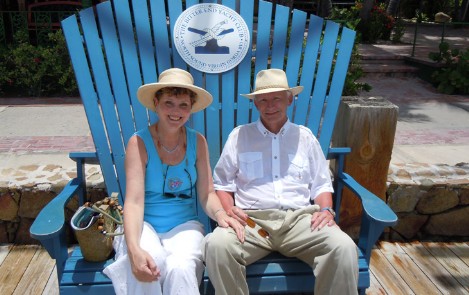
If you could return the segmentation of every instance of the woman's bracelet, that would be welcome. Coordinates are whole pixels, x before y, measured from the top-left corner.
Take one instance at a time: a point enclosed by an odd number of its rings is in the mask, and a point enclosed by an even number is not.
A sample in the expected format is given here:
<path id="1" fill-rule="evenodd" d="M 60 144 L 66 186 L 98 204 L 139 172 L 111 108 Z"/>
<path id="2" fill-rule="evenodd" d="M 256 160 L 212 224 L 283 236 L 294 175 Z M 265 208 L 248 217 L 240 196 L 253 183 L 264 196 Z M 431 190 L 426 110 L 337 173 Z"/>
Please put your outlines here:
<path id="1" fill-rule="evenodd" d="M 217 209 L 214 213 L 215 218 L 216 216 L 219 212 L 226 212 L 223 208 L 219 208 L 221 209 Z"/>

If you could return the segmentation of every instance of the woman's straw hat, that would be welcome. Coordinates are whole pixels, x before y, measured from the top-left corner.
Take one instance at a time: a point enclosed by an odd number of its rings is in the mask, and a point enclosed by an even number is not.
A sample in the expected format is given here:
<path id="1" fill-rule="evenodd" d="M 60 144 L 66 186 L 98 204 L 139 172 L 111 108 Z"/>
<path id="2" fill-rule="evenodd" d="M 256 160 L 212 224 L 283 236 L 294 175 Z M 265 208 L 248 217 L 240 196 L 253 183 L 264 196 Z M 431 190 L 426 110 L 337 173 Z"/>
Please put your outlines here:
<path id="1" fill-rule="evenodd" d="M 205 90 L 194 85 L 194 80 L 191 74 L 184 70 L 177 68 L 172 68 L 162 72 L 160 75 L 157 83 L 151 83 L 143 85 L 137 90 L 137 96 L 140 102 L 147 108 L 153 111 L 156 111 L 154 101 L 156 92 L 161 89 L 167 87 L 177 87 L 186 88 L 192 90 L 196 95 L 194 104 L 192 105 L 191 114 L 204 109 L 211 104 L 213 98 L 211 94 Z"/>
<path id="2" fill-rule="evenodd" d="M 255 89 L 252 93 L 248 94 L 243 94 L 241 95 L 251 99 L 255 98 L 256 95 L 261 94 L 282 91 L 290 91 L 292 94 L 292 96 L 296 96 L 298 94 L 303 90 L 303 86 L 289 87 L 286 75 L 284 71 L 279 69 L 266 69 L 258 72 L 255 83 Z"/>

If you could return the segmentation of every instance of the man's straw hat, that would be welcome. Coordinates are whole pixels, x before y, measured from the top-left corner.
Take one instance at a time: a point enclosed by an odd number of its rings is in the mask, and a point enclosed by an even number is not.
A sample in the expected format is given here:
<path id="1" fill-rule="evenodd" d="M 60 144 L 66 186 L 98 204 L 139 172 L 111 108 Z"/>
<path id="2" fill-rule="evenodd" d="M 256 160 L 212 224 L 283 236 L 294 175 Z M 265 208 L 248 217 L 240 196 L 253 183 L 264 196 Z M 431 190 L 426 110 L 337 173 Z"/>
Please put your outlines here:
<path id="1" fill-rule="evenodd" d="M 192 105 L 191 114 L 204 109 L 211 104 L 213 98 L 211 94 L 205 90 L 194 85 L 194 80 L 191 74 L 184 70 L 177 68 L 172 68 L 162 72 L 160 75 L 157 83 L 151 83 L 143 85 L 137 90 L 137 96 L 140 102 L 147 108 L 153 111 L 156 111 L 154 103 L 155 94 L 159 90 L 166 87 L 177 87 L 186 88 L 192 90 L 196 95 L 194 104 Z"/>
<path id="2" fill-rule="evenodd" d="M 296 96 L 298 94 L 303 90 L 303 86 L 289 87 L 286 75 L 284 71 L 279 69 L 266 69 L 258 72 L 255 83 L 255 89 L 252 93 L 248 94 L 243 94 L 241 95 L 251 99 L 255 98 L 256 95 L 261 94 L 282 91 L 290 91 L 292 94 L 292 96 Z"/>

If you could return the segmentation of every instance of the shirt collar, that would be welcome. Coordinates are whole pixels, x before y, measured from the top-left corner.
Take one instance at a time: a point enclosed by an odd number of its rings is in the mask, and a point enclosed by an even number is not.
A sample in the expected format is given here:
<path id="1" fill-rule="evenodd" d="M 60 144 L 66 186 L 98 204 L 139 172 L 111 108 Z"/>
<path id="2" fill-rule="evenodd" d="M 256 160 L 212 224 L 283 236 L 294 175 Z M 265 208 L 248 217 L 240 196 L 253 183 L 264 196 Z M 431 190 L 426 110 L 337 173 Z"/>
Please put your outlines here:
<path id="1" fill-rule="evenodd" d="M 278 134 L 275 134 L 271 132 L 265 127 L 260 119 L 259 118 L 256 124 L 259 131 L 264 137 L 268 136 L 281 135 L 281 136 L 285 135 L 292 123 L 291 123 L 289 119 L 288 119 L 280 130 Z"/>

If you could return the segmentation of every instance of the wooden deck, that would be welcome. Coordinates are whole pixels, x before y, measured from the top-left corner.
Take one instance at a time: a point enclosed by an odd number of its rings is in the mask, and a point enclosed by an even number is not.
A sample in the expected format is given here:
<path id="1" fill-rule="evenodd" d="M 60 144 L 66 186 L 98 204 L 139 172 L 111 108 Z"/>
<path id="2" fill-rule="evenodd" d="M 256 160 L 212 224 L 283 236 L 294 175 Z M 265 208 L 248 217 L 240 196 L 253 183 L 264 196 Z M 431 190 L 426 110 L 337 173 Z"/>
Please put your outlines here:
<path id="1" fill-rule="evenodd" d="M 469 294 L 469 242 L 459 243 L 444 243 L 424 242 L 402 243 L 380 242 L 372 253 L 371 266 L 371 287 L 367 290 L 367 294 Z M 15 294 L 58 294 L 57 281 L 54 262 L 42 247 L 33 245 L 0 245 L 0 294 L 4 295 Z"/>

